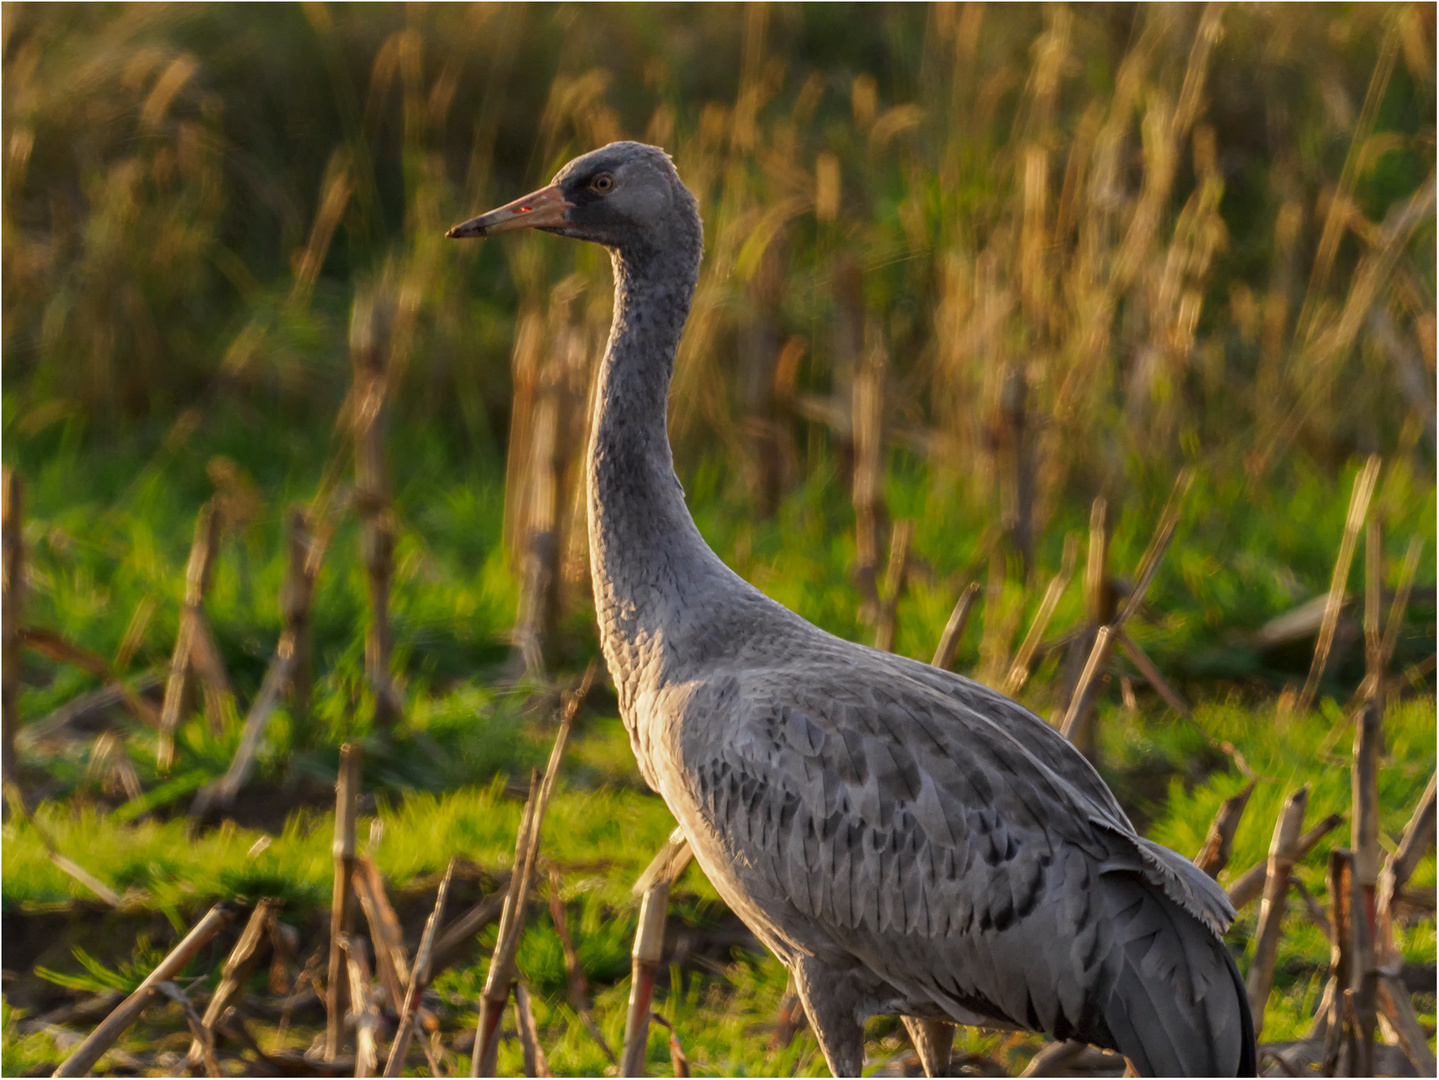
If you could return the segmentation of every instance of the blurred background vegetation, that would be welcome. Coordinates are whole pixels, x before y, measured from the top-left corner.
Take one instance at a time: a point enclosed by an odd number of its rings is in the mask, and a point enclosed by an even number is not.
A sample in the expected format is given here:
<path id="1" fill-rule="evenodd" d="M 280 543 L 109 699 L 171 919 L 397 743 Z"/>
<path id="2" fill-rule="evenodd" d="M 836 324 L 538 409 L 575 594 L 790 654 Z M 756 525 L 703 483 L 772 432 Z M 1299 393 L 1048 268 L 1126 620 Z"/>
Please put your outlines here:
<path id="1" fill-rule="evenodd" d="M 503 452 L 517 320 L 571 272 L 585 278 L 583 319 L 605 318 L 604 258 L 534 236 L 514 245 L 443 244 L 445 226 L 538 183 L 573 154 L 622 136 L 664 144 L 701 200 L 708 231 L 706 273 L 673 406 L 686 469 L 718 438 L 749 468 L 738 432 L 763 394 L 748 385 L 792 337 L 801 351 L 781 390 L 826 390 L 843 375 L 840 317 L 856 306 L 887 335 L 895 416 L 937 432 L 936 463 L 967 476 L 982 469 L 1006 370 L 1020 368 L 1038 441 L 1041 505 L 1194 461 L 1219 475 L 1245 467 L 1257 483 L 1298 456 L 1334 471 L 1355 453 L 1432 457 L 1433 256 L 1433 22 L 1426 7 L 1353 6 L 1311 17 L 1272 7 L 844 7 L 286 6 L 259 11 L 223 6 L 13 7 L 5 14 L 4 365 L 11 438 L 23 446 L 47 427 L 73 425 L 101 446 L 198 405 L 253 409 L 296 426 L 329 422 L 347 386 L 344 325 L 354 283 L 397 261 L 416 312 L 401 414 L 494 455 Z"/>
<path id="2" fill-rule="evenodd" d="M 893 647 L 928 660 L 961 585 L 989 582 L 956 666 L 996 682 L 1094 498 L 1107 498 L 1115 570 L 1130 573 L 1181 468 L 1196 479 L 1135 637 L 1200 708 L 1197 717 L 1285 783 L 1325 769 L 1312 755 L 1363 670 L 1362 650 L 1339 648 L 1311 731 L 1274 729 L 1274 693 L 1304 678 L 1314 638 L 1269 645 L 1255 630 L 1328 590 L 1355 471 L 1377 453 L 1387 588 L 1412 538 L 1426 545 L 1395 665 L 1424 706 L 1403 711 L 1412 758 L 1388 808 L 1401 826 L 1433 763 L 1435 464 L 1435 30 L 1433 5 L 234 5 L 9 5 L 3 7 L 3 458 L 27 483 L 28 623 L 54 628 L 135 680 L 169 665 L 196 511 L 215 496 L 225 524 L 206 613 L 240 699 L 253 698 L 278 636 L 285 508 L 343 484 L 349 468 L 350 316 L 357 294 L 388 296 L 388 460 L 396 532 L 393 671 L 408 703 L 399 742 L 367 768 L 366 784 L 399 794 L 485 784 L 541 759 L 548 738 L 515 695 L 511 647 L 528 539 L 538 513 L 556 535 L 556 593 L 544 645 L 549 669 L 577 669 L 594 650 L 579 485 L 587 387 L 610 320 L 605 252 L 535 234 L 457 245 L 445 227 L 541 185 L 571 156 L 618 137 L 663 144 L 701 203 L 707 252 L 670 403 L 677 466 L 702 532 L 737 571 L 814 621 L 850 638 L 873 637 L 863 569 L 883 557 L 888 521 L 914 521 L 913 560 Z M 363 665 L 366 588 L 358 526 L 339 520 L 314 603 L 316 689 L 306 715 L 277 714 L 260 759 L 266 783 L 330 780 L 340 739 L 373 735 Z M 1105 766 L 1127 807 L 1179 844 L 1239 785 L 1209 744 L 1146 693 L 1105 722 Z M 101 807 L 75 842 L 176 804 L 229 764 L 239 731 L 185 725 L 175 773 L 156 772 L 153 735 L 135 724 L 125 743 L 143 798 L 125 798 L 96 780 L 94 745 L 26 754 L 40 796 Z M 30 724 L 98 684 L 94 675 L 27 653 L 19 717 Z M 637 784 L 619 726 L 597 720 L 570 779 L 600 789 Z M 6 843 L 5 905 L 45 901 L 75 886 Z M 1058 649 L 1023 693 L 1036 710 L 1064 700 Z M 116 879 L 167 896 L 144 851 Z M 1085 619 L 1077 586 L 1059 601 L 1056 632 Z M 536 510 L 538 430 L 556 493 Z M 880 462 L 876 496 L 851 491 L 873 446 Z M 1235 850 L 1263 852 L 1272 808 Z M 444 867 L 440 844 L 402 876 Z M 662 805 L 644 831 L 664 836 Z M 200 892 L 239 888 L 223 874 Z"/>
<path id="3" fill-rule="evenodd" d="M 448 244 L 445 226 L 532 188 L 572 155 L 619 136 L 665 144 L 704 208 L 708 255 L 671 402 L 679 469 L 710 539 L 750 577 L 769 573 L 800 607 L 797 578 L 836 584 L 805 613 L 856 633 L 848 569 L 825 552 L 791 567 L 764 526 L 787 503 L 828 509 L 816 540 L 842 543 L 848 502 L 805 487 L 851 480 L 853 381 L 878 369 L 892 516 L 919 517 L 916 554 L 945 581 L 975 559 L 982 525 L 1002 523 L 1019 580 L 1056 561 L 1063 536 L 1102 494 L 1121 533 L 1129 514 L 1153 515 L 1178 468 L 1192 465 L 1205 489 L 1196 527 L 1219 576 L 1190 567 L 1208 626 L 1254 626 L 1325 585 L 1349 468 L 1370 452 L 1386 458 L 1379 503 L 1402 530 L 1434 535 L 1434 19 L 1425 6 L 1355 6 L 1308 13 L 1271 7 L 552 7 L 15 7 L 5 11 L 4 428 L 7 458 L 40 483 L 31 498 L 51 516 L 96 499 L 112 526 L 151 476 L 181 505 L 227 486 L 250 541 L 316 478 L 349 383 L 346 324 L 356 288 L 383 278 L 401 300 L 389 363 L 398 504 L 406 525 L 453 524 L 451 540 L 482 560 L 492 539 L 455 507 L 507 476 L 504 541 L 518 547 L 535 388 L 558 379 L 583 389 L 610 318 L 605 253 L 532 235 L 503 244 Z M 566 514 L 568 606 L 585 604 L 583 536 Z M 908 650 L 925 654 L 944 613 L 924 612 Z M 181 556 L 189 530 L 165 529 L 157 542 Z"/>

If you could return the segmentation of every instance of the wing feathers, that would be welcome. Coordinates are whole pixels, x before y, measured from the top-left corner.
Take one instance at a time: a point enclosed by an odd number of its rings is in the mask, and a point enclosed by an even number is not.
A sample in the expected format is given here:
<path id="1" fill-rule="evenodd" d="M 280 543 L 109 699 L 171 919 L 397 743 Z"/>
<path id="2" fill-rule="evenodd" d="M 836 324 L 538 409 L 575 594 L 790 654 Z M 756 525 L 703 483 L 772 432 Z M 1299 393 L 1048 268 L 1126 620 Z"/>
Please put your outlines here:
<path id="1" fill-rule="evenodd" d="M 782 905 L 758 904 L 767 917 L 778 911 L 775 936 L 851 955 L 922 1001 L 940 991 L 962 1011 L 1007 1017 L 1017 1024 L 1123 1042 L 1160 1033 L 1166 1045 L 1192 1020 L 1178 1004 L 1158 1006 L 1134 994 L 1110 1001 L 1121 949 L 1124 969 L 1146 986 L 1182 986 L 1181 997 L 1193 1003 L 1233 998 L 1232 980 L 1204 952 L 1234 916 L 1219 888 L 1176 855 L 1139 838 L 1087 762 L 1043 722 L 977 685 L 929 672 L 910 678 L 913 666 L 885 656 L 882 670 L 862 670 L 854 663 L 810 670 L 747 671 L 688 691 L 683 714 L 663 722 L 680 734 L 673 768 L 728 849 L 730 861 L 754 896 L 782 898 L 803 922 L 786 930 Z M 1149 884 L 1125 893 L 1128 904 L 1096 903 L 1120 879 Z M 1196 920 L 1176 953 L 1175 918 Z M 1162 906 L 1147 889 L 1161 892 L 1178 907 Z M 827 933 L 828 945 L 804 937 Z"/>

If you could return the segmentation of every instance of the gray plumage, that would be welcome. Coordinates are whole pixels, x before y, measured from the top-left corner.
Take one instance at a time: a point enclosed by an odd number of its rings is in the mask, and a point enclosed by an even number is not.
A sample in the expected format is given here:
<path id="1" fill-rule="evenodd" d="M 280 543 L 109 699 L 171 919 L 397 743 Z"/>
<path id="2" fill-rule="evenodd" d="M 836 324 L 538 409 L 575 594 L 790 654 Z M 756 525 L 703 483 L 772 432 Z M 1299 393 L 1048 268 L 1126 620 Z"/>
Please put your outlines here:
<path id="1" fill-rule="evenodd" d="M 588 465 L 589 541 L 600 638 L 639 768 L 682 825 L 697 860 L 723 898 L 790 970 L 832 1073 L 859 1075 L 864 1017 L 890 1012 L 905 1015 L 930 1071 L 943 1068 L 949 1048 L 931 1021 L 1027 1028 L 1117 1049 L 1144 1075 L 1254 1075 L 1252 1020 L 1237 969 L 1220 936 L 1235 916 L 1222 890 L 1183 858 L 1140 837 L 1091 765 L 1055 730 L 1011 700 L 969 679 L 833 637 L 772 601 L 727 568 L 698 535 L 675 475 L 666 430 L 666 402 L 673 361 L 698 277 L 703 232 L 695 201 L 661 149 L 618 142 L 570 162 L 547 189 L 452 230 L 452 236 L 481 235 L 531 225 L 610 247 L 615 279 L 614 323 L 600 371 Z"/>

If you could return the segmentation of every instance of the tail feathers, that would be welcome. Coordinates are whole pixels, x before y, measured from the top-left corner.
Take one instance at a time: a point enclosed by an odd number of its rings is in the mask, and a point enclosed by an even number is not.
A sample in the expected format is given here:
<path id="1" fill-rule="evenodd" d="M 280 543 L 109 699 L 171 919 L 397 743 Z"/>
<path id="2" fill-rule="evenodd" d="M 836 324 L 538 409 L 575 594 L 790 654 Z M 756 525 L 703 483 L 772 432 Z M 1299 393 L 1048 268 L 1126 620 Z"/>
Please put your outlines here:
<path id="1" fill-rule="evenodd" d="M 1257 1040 L 1252 1013 L 1249 1004 L 1247 990 L 1233 957 L 1226 948 L 1224 952 L 1232 982 L 1239 999 L 1242 1026 L 1241 1055 L 1237 1076 L 1250 1077 L 1257 1077 Z"/>
<path id="2" fill-rule="evenodd" d="M 1216 935 L 1223 935 L 1237 916 L 1225 891 L 1211 878 L 1192 863 L 1170 849 L 1139 836 L 1138 841 L 1140 853 L 1146 864 L 1146 878 L 1162 886 L 1168 896 L 1211 928 Z"/>
<path id="3" fill-rule="evenodd" d="M 1253 1025 L 1243 985 L 1229 950 L 1200 921 L 1149 890 L 1128 874 L 1105 876 L 1106 900 L 1115 920 L 1114 975 L 1103 1018 L 1118 1048 L 1144 1076 L 1254 1076 L 1256 1067 Z"/>

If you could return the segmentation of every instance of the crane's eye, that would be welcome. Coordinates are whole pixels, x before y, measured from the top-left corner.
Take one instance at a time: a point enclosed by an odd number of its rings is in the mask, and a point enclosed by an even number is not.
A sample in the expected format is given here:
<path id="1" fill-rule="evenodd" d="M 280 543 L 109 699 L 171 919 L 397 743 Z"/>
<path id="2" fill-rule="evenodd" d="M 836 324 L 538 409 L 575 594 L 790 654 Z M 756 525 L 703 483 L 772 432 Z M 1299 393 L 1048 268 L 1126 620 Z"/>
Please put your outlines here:
<path id="1" fill-rule="evenodd" d="M 606 193 L 613 188 L 615 183 L 613 175 L 607 172 L 599 174 L 593 178 L 589 185 L 592 190 L 601 193 Z"/>

